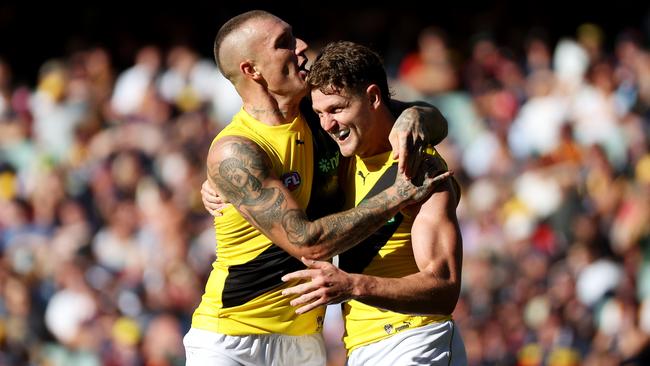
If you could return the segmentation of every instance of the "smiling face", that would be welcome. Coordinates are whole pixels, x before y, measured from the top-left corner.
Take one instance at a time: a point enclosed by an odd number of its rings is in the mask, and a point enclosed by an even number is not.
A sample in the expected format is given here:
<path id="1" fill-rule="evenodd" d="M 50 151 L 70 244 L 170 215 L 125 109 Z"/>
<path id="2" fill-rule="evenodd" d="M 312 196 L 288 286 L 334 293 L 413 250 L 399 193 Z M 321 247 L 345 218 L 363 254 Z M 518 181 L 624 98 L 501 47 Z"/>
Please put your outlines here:
<path id="1" fill-rule="evenodd" d="M 382 124 L 377 122 L 377 107 L 372 101 L 379 97 L 371 91 L 362 95 L 350 94 L 344 90 L 331 90 L 326 93 L 319 89 L 313 89 L 311 93 L 313 110 L 318 114 L 321 126 L 337 143 L 343 156 L 350 157 L 356 155 L 363 157 L 367 157 L 375 155 L 390 149 L 385 128 Z"/>
<path id="2" fill-rule="evenodd" d="M 292 29 L 287 23 L 276 17 L 252 19 L 242 30 L 250 33 L 249 44 L 253 50 L 252 55 L 255 69 L 263 78 L 270 93 L 281 95 L 296 95 L 301 97 L 306 94 L 307 88 L 306 78 L 307 74 L 305 67 L 307 60 L 305 53 L 308 45 L 302 40 L 293 36 Z"/>
<path id="3" fill-rule="evenodd" d="M 319 115 L 322 128 L 337 142 L 344 156 L 357 155 L 361 157 L 369 157 L 390 150 L 388 138 L 394 120 L 387 106 L 390 97 L 388 92 L 387 77 L 379 56 L 369 48 L 352 42 L 341 41 L 328 44 L 313 63 L 308 79 L 310 86 L 314 111 Z"/>

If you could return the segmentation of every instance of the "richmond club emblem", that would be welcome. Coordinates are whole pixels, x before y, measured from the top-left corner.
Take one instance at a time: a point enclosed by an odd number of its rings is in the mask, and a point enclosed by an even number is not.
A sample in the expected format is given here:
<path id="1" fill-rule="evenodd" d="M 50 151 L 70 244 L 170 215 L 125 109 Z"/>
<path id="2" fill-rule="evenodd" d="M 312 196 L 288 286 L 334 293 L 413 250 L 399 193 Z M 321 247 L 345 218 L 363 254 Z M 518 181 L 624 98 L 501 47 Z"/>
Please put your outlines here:
<path id="1" fill-rule="evenodd" d="M 289 172 L 289 173 L 282 174 L 281 179 L 285 187 L 286 187 L 291 191 L 292 191 L 298 188 L 301 182 L 301 180 L 300 175 L 296 172 Z"/>

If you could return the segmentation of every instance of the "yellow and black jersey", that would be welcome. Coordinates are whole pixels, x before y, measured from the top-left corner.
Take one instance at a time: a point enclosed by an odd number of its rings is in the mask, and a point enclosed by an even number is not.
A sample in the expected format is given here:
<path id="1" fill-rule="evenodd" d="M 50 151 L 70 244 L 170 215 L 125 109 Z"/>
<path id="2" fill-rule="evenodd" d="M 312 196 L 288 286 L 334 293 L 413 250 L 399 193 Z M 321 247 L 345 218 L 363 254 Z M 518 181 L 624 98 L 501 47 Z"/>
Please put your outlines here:
<path id="1" fill-rule="evenodd" d="M 295 281 L 284 284 L 280 278 L 285 274 L 304 268 L 300 261 L 292 257 L 245 220 L 232 206 L 223 210 L 223 216 L 214 219 L 217 243 L 216 257 L 201 303 L 193 314 L 192 327 L 233 335 L 276 333 L 294 335 L 312 334 L 321 330 L 324 312 L 322 308 L 300 315 L 295 315 L 295 308 L 289 304 L 290 298 L 281 295 L 282 289 L 295 285 Z M 290 123 L 271 127 L 256 120 L 242 109 L 228 126 L 216 137 L 214 142 L 226 136 L 242 136 L 254 142 L 267 153 L 273 165 L 273 171 L 291 192 L 301 208 L 306 209 L 312 197 L 312 186 L 316 165 L 314 161 L 315 149 L 326 150 L 318 147 L 310 128 L 301 115 Z M 325 171 L 336 178 L 337 165 Z M 329 189 L 338 189 L 337 181 Z"/>
<path id="2" fill-rule="evenodd" d="M 382 277 L 395 278 L 403 277 L 419 271 L 415 261 L 411 243 L 411 228 L 415 218 L 399 212 L 376 232 L 361 243 L 339 256 L 339 267 L 348 272 Z M 450 319 L 450 315 L 446 314 L 427 316 L 410 315 L 381 309 L 353 300 L 344 304 L 345 330 L 344 341 L 348 354 L 356 348 L 388 337 L 398 332 L 439 321 Z M 383 191 L 394 183 L 397 173 L 397 160 L 392 160 L 391 151 L 364 159 L 357 157 L 349 166 L 345 186 L 347 208 L 357 206 L 363 201 Z M 432 155 L 442 159 L 433 148 Z"/>

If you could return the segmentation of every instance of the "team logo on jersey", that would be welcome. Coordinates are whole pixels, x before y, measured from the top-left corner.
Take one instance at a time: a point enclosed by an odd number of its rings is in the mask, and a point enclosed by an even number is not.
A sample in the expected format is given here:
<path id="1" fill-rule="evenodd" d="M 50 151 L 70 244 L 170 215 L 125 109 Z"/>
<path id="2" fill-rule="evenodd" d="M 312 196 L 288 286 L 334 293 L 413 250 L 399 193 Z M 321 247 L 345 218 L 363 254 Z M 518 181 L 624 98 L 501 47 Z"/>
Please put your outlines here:
<path id="1" fill-rule="evenodd" d="M 366 177 L 368 176 L 364 175 L 364 174 L 362 171 L 358 171 L 358 175 L 363 179 L 363 183 L 365 186 Z"/>
<path id="2" fill-rule="evenodd" d="M 297 172 L 289 172 L 289 173 L 282 174 L 281 179 L 285 187 L 286 187 L 291 191 L 292 191 L 298 188 L 301 183 L 301 179 L 299 173 Z"/>
<path id="3" fill-rule="evenodd" d="M 393 332 L 393 326 L 391 324 L 388 324 L 384 325 L 384 330 L 385 330 L 387 334 L 391 334 L 392 330 Z"/>
<path id="4" fill-rule="evenodd" d="M 393 331 L 398 332 L 402 331 L 406 329 L 410 328 L 411 325 L 409 321 L 405 321 L 399 326 L 395 327 L 391 324 L 386 324 L 384 325 L 384 329 L 387 334 L 391 334 Z"/>

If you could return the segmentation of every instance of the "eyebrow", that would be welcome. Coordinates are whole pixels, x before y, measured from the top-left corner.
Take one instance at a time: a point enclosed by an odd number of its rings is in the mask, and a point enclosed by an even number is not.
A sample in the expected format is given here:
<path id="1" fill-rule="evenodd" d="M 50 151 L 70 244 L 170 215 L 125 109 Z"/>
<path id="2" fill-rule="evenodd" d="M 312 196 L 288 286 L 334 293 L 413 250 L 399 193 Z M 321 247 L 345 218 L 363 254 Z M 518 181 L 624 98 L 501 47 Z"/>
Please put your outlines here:
<path id="1" fill-rule="evenodd" d="M 348 106 L 350 102 L 346 101 L 344 102 L 339 102 L 325 106 L 324 110 L 330 110 L 340 108 L 344 108 Z M 312 109 L 313 109 L 315 113 L 318 113 L 322 111 L 318 110 L 312 105 Z"/>
<path id="2" fill-rule="evenodd" d="M 276 46 L 287 39 L 287 37 L 293 37 L 292 32 L 292 27 L 290 26 L 286 26 L 288 27 L 285 27 L 280 35 L 274 40 L 273 44 Z"/>

